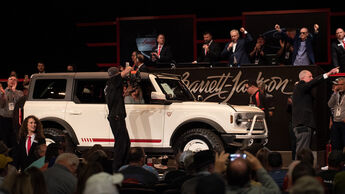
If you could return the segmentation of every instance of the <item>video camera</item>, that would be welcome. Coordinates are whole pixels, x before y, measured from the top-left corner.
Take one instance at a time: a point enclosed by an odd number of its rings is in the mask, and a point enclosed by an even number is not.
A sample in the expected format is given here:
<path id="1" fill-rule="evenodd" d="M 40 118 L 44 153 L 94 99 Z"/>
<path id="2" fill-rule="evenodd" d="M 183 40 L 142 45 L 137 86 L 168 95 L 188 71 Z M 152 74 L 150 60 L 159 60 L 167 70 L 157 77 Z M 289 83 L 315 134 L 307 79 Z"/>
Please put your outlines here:
<path id="1" fill-rule="evenodd" d="M 124 86 L 128 87 L 129 85 L 132 86 L 133 89 L 136 89 L 139 85 L 140 81 L 141 83 L 140 71 L 136 70 L 138 71 L 132 71 L 127 75 L 129 76 L 124 77 Z"/>

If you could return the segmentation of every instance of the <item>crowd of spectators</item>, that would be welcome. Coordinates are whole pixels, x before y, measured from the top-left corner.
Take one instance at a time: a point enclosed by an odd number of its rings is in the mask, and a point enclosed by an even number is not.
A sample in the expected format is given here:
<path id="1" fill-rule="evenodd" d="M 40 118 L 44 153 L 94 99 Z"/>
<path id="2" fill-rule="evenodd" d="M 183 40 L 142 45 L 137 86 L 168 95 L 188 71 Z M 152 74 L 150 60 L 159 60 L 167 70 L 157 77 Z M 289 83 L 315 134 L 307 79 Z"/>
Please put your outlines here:
<path id="1" fill-rule="evenodd" d="M 304 149 L 297 153 L 297 160 L 293 161 L 287 168 L 283 167 L 282 155 L 278 152 L 271 151 L 265 147 L 258 149 L 248 149 L 237 151 L 236 157 L 231 160 L 230 154 L 223 152 L 219 153 L 209 150 L 200 151 L 195 153 L 188 151 L 180 152 L 175 155 L 175 160 L 163 174 L 158 172 L 153 166 L 146 164 L 146 153 L 142 147 L 130 147 L 128 163 L 120 168 L 118 172 L 112 173 L 111 158 L 101 145 L 95 145 L 79 157 L 75 154 L 64 152 L 63 147 L 56 143 L 51 143 L 43 154 L 44 161 L 40 164 L 30 165 L 25 169 L 17 170 L 15 165 L 17 159 L 9 157 L 7 146 L 0 141 L 0 193 L 10 194 L 25 193 L 46 194 L 63 193 L 67 194 L 112 193 L 181 193 L 185 194 L 240 193 L 344 193 L 345 189 L 344 185 L 345 179 L 344 173 L 345 155 L 342 151 L 332 151 L 328 158 L 328 169 L 316 169 L 314 158 L 311 149 Z"/>

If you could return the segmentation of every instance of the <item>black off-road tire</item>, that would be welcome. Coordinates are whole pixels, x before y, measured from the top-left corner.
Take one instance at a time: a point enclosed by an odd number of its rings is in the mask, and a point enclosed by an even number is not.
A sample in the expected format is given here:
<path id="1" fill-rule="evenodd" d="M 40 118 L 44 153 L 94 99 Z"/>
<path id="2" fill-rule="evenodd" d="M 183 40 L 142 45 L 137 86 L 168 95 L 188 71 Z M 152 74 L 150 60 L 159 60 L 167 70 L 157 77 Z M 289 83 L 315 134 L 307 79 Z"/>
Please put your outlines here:
<path id="1" fill-rule="evenodd" d="M 71 139 L 67 133 L 64 133 L 64 131 L 60 129 L 54 128 L 45 128 L 44 130 L 44 134 L 46 138 L 47 143 L 49 139 L 53 141 L 49 143 L 57 143 L 61 144 L 65 148 L 65 152 L 75 153 L 76 149 L 76 147 L 73 143 Z"/>

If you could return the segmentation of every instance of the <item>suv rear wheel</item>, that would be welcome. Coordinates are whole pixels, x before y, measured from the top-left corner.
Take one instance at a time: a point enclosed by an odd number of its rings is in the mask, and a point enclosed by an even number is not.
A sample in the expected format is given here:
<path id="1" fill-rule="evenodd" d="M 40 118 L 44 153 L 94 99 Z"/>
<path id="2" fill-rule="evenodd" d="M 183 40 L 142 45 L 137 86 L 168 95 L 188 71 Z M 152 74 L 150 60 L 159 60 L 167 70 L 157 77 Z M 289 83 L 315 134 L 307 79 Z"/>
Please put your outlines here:
<path id="1" fill-rule="evenodd" d="M 44 134 L 46 139 L 47 146 L 48 145 L 51 143 L 57 143 L 61 144 L 65 148 L 65 152 L 69 152 L 74 153 L 75 151 L 75 146 L 68 135 L 61 130 L 56 128 L 45 128 L 44 130 Z"/>
<path id="2" fill-rule="evenodd" d="M 189 150 L 193 152 L 196 152 L 204 150 L 213 150 L 217 152 L 220 152 L 224 150 L 224 145 L 220 137 L 213 132 L 208 129 L 200 128 L 194 128 L 185 132 L 178 138 L 174 144 L 173 148 L 176 150 L 186 151 Z"/>

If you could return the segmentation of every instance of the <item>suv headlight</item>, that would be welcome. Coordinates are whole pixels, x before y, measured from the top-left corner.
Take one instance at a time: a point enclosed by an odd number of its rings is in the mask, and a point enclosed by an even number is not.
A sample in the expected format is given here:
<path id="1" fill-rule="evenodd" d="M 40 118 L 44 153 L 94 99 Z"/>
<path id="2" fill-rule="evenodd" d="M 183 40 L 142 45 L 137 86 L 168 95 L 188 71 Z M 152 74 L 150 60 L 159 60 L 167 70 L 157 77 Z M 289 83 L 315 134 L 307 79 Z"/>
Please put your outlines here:
<path id="1" fill-rule="evenodd" d="M 242 117 L 243 118 L 239 113 L 236 117 L 235 123 L 237 124 L 235 125 L 240 125 L 243 121 Z"/>
<path id="2" fill-rule="evenodd" d="M 248 122 L 248 120 L 245 115 L 246 114 L 244 114 L 238 113 L 240 114 L 236 114 L 233 116 L 231 116 L 231 124 L 233 121 L 234 120 L 235 124 L 239 126 Z M 232 118 L 234 117 L 234 119 Z"/>

